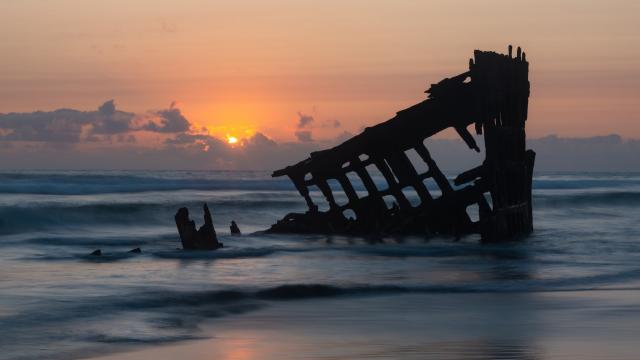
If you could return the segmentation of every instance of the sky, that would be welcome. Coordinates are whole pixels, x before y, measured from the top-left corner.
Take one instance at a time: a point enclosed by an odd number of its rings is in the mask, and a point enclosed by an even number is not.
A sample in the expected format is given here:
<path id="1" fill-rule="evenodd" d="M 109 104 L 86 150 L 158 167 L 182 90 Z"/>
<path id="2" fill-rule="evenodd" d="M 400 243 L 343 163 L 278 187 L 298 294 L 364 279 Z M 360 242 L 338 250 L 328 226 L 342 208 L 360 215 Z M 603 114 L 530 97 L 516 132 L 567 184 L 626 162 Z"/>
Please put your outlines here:
<path id="1" fill-rule="evenodd" d="M 145 152 L 146 164 L 177 148 L 189 154 L 193 166 L 205 161 L 208 168 L 257 166 L 262 150 L 250 155 L 251 144 L 276 146 L 274 165 L 291 160 L 290 151 L 308 151 L 331 145 L 393 116 L 395 112 L 425 99 L 424 90 L 442 78 L 464 72 L 475 49 L 505 52 L 509 44 L 523 47 L 530 62 L 531 99 L 527 129 L 529 137 L 587 138 L 617 134 L 624 143 L 640 137 L 640 116 L 635 106 L 640 98 L 640 1 L 407 1 L 296 1 L 112 0 L 103 2 L 80 0 L 7 0 L 0 2 L 0 98 L 0 146 L 2 167 L 48 166 L 47 154 L 96 153 L 77 163 L 102 160 L 105 167 L 119 167 L 118 152 Z M 446 132 L 441 138 L 454 136 Z"/>

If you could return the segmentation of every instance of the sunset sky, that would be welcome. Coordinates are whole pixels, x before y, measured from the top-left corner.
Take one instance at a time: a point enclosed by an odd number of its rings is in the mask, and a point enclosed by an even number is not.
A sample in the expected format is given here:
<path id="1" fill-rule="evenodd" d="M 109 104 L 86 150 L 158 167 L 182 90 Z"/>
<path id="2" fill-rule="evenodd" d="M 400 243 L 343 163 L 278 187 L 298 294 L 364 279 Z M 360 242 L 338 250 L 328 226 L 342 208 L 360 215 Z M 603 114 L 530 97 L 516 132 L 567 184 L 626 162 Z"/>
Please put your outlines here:
<path id="1" fill-rule="evenodd" d="M 508 44 L 522 45 L 531 64 L 531 92 L 528 136 L 586 137 L 616 133 L 626 139 L 640 137 L 640 117 L 636 108 L 640 97 L 640 1 L 319 1 L 214 1 L 112 0 L 103 2 L 80 0 L 22 0 L 0 2 L 0 83 L 0 113 L 31 113 L 38 110 L 49 112 L 62 108 L 96 112 L 101 105 L 113 98 L 116 110 L 135 115 L 136 134 L 118 133 L 119 142 L 135 141 L 140 145 L 163 141 L 170 130 L 149 129 L 147 122 L 162 124 L 163 114 L 178 115 L 188 121 L 189 134 L 224 139 L 235 136 L 240 144 L 257 133 L 274 142 L 332 141 L 392 117 L 395 112 L 426 98 L 423 92 L 431 83 L 466 70 L 474 49 L 505 51 Z M 105 131 L 92 137 L 84 129 L 79 136 L 88 148 L 104 139 Z M 0 116 L 0 137 L 12 132 Z M 45 140 L 23 135 L 22 141 Z"/>

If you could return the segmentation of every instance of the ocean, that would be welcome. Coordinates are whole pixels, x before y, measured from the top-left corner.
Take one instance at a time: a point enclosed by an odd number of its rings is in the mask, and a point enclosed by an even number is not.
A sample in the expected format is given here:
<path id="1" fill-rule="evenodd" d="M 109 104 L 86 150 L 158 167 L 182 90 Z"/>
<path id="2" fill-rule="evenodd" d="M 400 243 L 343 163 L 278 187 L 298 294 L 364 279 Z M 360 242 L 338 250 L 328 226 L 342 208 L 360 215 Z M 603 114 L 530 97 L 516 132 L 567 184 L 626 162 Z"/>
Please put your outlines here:
<path id="1" fill-rule="evenodd" d="M 305 210 L 305 204 L 287 179 L 274 179 L 266 172 L 199 171 L 1 171 L 0 176 L 0 359 L 81 359 L 102 356 L 125 356 L 130 352 L 167 349 L 188 344 L 200 349 L 183 358 L 262 359 L 572 359 L 637 359 L 640 312 L 640 173 L 537 173 L 534 178 L 534 233 L 520 241 L 498 244 L 481 244 L 477 235 L 455 238 L 390 237 L 376 240 L 344 236 L 255 234 L 290 212 Z M 222 249 L 214 252 L 182 251 L 173 217 L 179 207 L 187 206 L 198 227 L 202 224 L 202 203 L 209 204 Z M 240 238 L 229 235 L 229 223 L 235 219 L 244 234 Z M 88 255 L 101 248 L 102 257 Z M 241 348 L 245 357 L 232 355 Z M 140 247 L 139 255 L 128 251 Z"/>

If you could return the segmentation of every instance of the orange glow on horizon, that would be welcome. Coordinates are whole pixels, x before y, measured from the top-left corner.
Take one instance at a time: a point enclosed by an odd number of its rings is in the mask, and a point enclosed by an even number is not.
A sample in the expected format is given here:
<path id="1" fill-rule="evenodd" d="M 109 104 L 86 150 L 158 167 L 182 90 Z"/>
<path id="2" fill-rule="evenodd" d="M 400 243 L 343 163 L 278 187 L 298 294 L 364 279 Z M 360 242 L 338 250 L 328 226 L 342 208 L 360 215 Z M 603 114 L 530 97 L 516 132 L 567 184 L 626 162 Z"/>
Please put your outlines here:
<path id="1" fill-rule="evenodd" d="M 198 133 L 207 133 L 227 143 L 226 134 L 234 134 L 240 144 L 258 131 L 276 141 L 296 141 L 298 112 L 314 116 L 313 140 L 334 139 L 345 131 L 356 135 L 361 129 L 391 119 L 396 112 L 424 100 L 428 85 L 466 70 L 474 49 L 505 52 L 509 43 L 523 47 L 531 63 L 530 79 L 532 87 L 527 133 L 533 138 L 553 134 L 564 136 L 588 136 L 616 133 L 632 138 L 640 138 L 640 114 L 636 111 L 639 83 L 640 47 L 629 45 L 638 42 L 637 1 L 625 0 L 610 2 L 580 1 L 580 11 L 575 12 L 575 2 L 556 2 L 542 6 L 536 2 L 507 2 L 499 0 L 455 2 L 384 2 L 364 8 L 360 2 L 329 1 L 318 4 L 287 0 L 274 4 L 258 1 L 221 3 L 184 0 L 177 9 L 168 2 L 139 1 L 123 10 L 118 1 L 97 5 L 77 0 L 58 2 L 10 2 L 2 8 L 4 32 L 15 34 L 0 44 L 4 55 L 0 60 L 0 77 L 5 85 L 0 90 L 0 113 L 52 110 L 64 107 L 91 111 L 108 99 L 115 98 L 119 110 L 141 113 L 166 107 L 172 99 Z M 151 140 L 140 138 L 138 144 L 150 145 Z M 341 127 L 328 125 L 338 119 Z M 83 29 L 80 37 L 73 29 Z M 58 12 L 64 16 L 47 16 Z"/>

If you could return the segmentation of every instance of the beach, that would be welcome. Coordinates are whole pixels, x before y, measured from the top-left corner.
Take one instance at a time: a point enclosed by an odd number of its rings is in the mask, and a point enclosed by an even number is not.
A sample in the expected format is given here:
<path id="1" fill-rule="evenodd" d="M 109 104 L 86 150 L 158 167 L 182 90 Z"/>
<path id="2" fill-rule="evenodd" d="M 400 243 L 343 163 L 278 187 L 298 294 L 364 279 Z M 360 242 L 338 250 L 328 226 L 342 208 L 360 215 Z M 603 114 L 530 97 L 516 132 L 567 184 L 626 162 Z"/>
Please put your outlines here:
<path id="1" fill-rule="evenodd" d="M 319 235 L 281 235 L 256 233 L 291 211 L 303 211 L 305 203 L 286 180 L 272 179 L 267 172 L 98 172 L 92 171 L 56 172 L 14 171 L 1 174 L 0 328 L 7 330 L 0 339 L 0 359 L 242 359 L 398 359 L 634 359 L 640 315 L 640 213 L 640 175 L 632 173 L 539 173 L 534 176 L 534 232 L 523 240 L 499 244 L 481 244 L 476 234 L 461 238 L 385 237 L 377 239 Z M 177 207 L 188 206 L 197 224 L 202 224 L 202 203 L 208 202 L 219 239 L 226 245 L 218 251 L 182 251 L 173 219 Z M 239 237 L 229 235 L 229 221 L 236 220 L 244 234 Z M 102 250 L 100 258 L 89 254 L 98 248 Z M 128 252 L 138 246 L 142 253 Z"/>
<path id="2" fill-rule="evenodd" d="M 209 339 L 192 341 L 182 344 L 151 347 L 144 350 L 87 359 L 104 360 L 179 359 L 200 360 L 215 358 L 223 359 L 416 359 L 632 359 L 637 357 L 636 347 L 638 315 L 628 311 L 637 307 L 640 291 L 636 290 L 600 291 L 493 294 L 489 293 L 385 296 L 369 298 L 351 298 L 314 301 L 283 302 L 255 312 L 213 321 L 202 328 Z"/>

